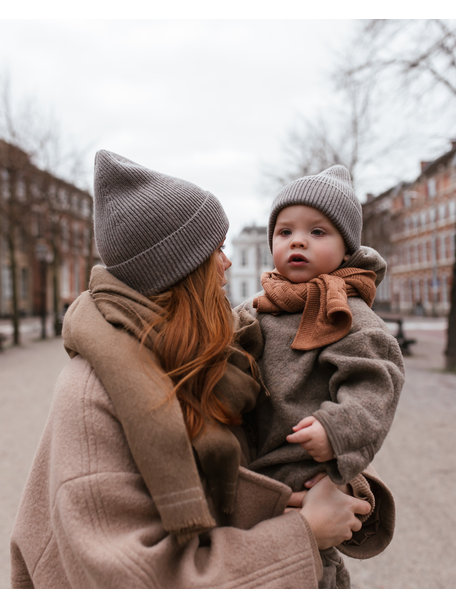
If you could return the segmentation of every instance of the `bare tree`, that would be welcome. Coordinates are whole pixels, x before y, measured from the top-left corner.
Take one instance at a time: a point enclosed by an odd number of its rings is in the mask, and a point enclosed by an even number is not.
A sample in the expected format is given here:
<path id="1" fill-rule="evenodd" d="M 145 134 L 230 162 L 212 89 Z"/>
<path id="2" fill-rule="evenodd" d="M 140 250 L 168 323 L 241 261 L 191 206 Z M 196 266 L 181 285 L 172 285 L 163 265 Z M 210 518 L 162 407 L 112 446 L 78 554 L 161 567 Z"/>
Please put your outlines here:
<path id="1" fill-rule="evenodd" d="M 345 69 L 347 74 L 366 80 L 372 90 L 378 91 L 385 86 L 385 78 L 390 84 L 390 92 L 406 100 L 419 118 L 424 110 L 431 108 L 434 116 L 433 128 L 437 128 L 437 118 L 443 116 L 449 125 L 454 125 L 456 102 L 456 20 L 431 19 L 427 20 L 370 20 L 362 25 L 358 39 L 362 40 L 364 51 L 364 58 Z M 446 355 L 446 369 L 456 372 L 456 256 L 453 271 L 450 310 L 448 320 Z M 448 127 L 444 132 L 447 138 Z"/>
<path id="2" fill-rule="evenodd" d="M 0 90 L 0 138 L 6 142 L 5 151 L 21 151 L 23 168 L 4 157 L 1 162 L 9 173 L 8 182 L 11 188 L 3 196 L 0 214 L 3 235 L 7 243 L 10 263 L 10 272 L 12 304 L 12 319 L 14 331 L 14 343 L 18 344 L 20 340 L 19 322 L 20 318 L 18 303 L 17 252 L 18 234 L 29 228 L 32 208 L 40 220 L 40 242 L 50 251 L 49 264 L 53 289 L 54 333 L 59 333 L 62 309 L 60 297 L 61 233 L 62 206 L 57 193 L 52 185 L 56 180 L 56 176 L 71 177 L 72 182 L 82 182 L 84 174 L 83 169 L 84 153 L 62 144 L 60 127 L 53 115 L 46 116 L 36 108 L 36 104 L 24 98 L 20 104 L 13 102 L 9 75 L 4 75 Z M 29 208 L 25 214 L 15 194 L 16 182 L 21 179 L 32 182 L 28 190 L 28 199 Z M 22 171 L 22 177 L 18 178 L 17 171 Z M 13 175 L 13 164 L 16 171 Z"/>
<path id="3" fill-rule="evenodd" d="M 446 362 L 446 369 L 449 371 L 456 372 L 456 253 L 453 268 L 451 293 L 451 304 L 448 317 L 447 340 L 445 352 Z M 455 244 L 456 246 L 456 233 L 454 236 Z"/>
<path id="4" fill-rule="evenodd" d="M 359 60 L 346 68 L 346 73 L 368 80 L 370 86 L 382 83 L 382 77 L 387 78 L 390 94 L 395 92 L 403 98 L 404 91 L 418 95 L 435 94 L 436 86 L 444 94 L 448 95 L 453 99 L 456 95 L 456 21 L 436 19 L 424 20 L 394 20 L 386 19 L 362 21 L 356 38 L 363 51 Z M 418 98 L 418 103 L 423 100 Z"/>
<path id="5" fill-rule="evenodd" d="M 0 236 L 5 241 L 9 264 L 9 271 L 8 275 L 10 283 L 11 301 L 11 314 L 13 329 L 13 343 L 16 345 L 20 344 L 20 311 L 18 273 L 18 240 L 27 241 L 29 236 L 29 203 L 26 195 L 27 183 L 27 177 L 29 172 L 30 162 L 28 155 L 17 148 L 4 142 L 0 142 L 0 163 L 2 172 L 1 179 L 0 206 Z"/>
<path id="6" fill-rule="evenodd" d="M 285 138 L 283 145 L 284 168 L 275 169 L 264 167 L 265 177 L 276 187 L 304 175 L 314 174 L 334 164 L 343 164 L 348 168 L 355 183 L 362 170 L 362 166 L 369 163 L 374 154 L 368 150 L 372 149 L 371 126 L 371 92 L 368 87 L 360 86 L 360 82 L 356 74 L 342 73 L 337 69 L 337 76 L 333 80 L 334 91 L 331 104 L 325 111 L 315 118 L 298 116 Z"/>

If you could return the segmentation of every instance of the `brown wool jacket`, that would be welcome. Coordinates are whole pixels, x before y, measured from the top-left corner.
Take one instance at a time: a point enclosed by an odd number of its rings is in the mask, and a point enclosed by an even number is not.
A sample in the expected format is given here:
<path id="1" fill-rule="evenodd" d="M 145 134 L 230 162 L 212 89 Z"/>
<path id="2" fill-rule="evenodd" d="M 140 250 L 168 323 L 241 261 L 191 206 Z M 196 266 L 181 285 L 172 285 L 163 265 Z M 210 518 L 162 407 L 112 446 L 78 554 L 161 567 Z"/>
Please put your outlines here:
<path id="1" fill-rule="evenodd" d="M 254 413 L 251 417 L 255 448 L 249 468 L 285 483 L 297 491 L 306 480 L 322 470 L 329 474 L 335 483 L 346 483 L 366 468 L 380 448 L 393 420 L 404 380 L 403 360 L 397 341 L 387 329 L 385 324 L 360 297 L 349 297 L 348 302 L 352 315 L 352 327 L 346 336 L 326 346 L 306 351 L 292 349 L 291 345 L 298 330 L 302 313 L 258 314 L 250 301 L 236 308 L 239 343 L 256 358 L 266 389 L 260 396 Z M 287 443 L 286 438 L 299 419 L 314 415 L 325 428 L 336 457 L 327 463 L 316 463 L 300 445 Z M 379 280 L 383 275 L 385 263 L 375 250 L 364 247 L 356 255 L 356 267 L 377 271 Z"/>

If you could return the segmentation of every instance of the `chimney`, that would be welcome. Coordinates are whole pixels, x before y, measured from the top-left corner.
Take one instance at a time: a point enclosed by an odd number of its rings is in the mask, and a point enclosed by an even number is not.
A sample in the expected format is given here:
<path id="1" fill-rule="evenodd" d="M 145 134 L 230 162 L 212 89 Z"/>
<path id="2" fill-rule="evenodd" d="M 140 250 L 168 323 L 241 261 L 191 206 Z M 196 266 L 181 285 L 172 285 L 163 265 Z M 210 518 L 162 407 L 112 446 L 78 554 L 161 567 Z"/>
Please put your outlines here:
<path id="1" fill-rule="evenodd" d="M 423 173 L 431 163 L 430 161 L 420 161 L 421 171 L 421 173 Z"/>
<path id="2" fill-rule="evenodd" d="M 366 196 L 366 203 L 368 203 L 372 201 L 375 197 L 372 193 L 367 193 Z"/>

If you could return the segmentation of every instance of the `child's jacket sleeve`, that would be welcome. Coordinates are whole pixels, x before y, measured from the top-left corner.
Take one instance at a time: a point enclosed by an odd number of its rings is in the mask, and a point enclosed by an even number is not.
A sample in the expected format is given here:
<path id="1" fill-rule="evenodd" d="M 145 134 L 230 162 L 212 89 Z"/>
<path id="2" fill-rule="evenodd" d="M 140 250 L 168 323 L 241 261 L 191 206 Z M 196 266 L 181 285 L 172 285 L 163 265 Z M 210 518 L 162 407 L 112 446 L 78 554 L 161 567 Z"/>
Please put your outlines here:
<path id="1" fill-rule="evenodd" d="M 336 483 L 345 483 L 367 467 L 382 444 L 391 426 L 404 380 L 403 360 L 397 340 L 378 324 L 372 327 L 354 327 L 351 333 L 341 340 L 322 350 L 319 363 L 331 366 L 334 370 L 330 380 L 329 392 L 330 400 L 324 401 L 314 415 L 324 427 L 337 458 L 326 464 L 328 473 Z"/>

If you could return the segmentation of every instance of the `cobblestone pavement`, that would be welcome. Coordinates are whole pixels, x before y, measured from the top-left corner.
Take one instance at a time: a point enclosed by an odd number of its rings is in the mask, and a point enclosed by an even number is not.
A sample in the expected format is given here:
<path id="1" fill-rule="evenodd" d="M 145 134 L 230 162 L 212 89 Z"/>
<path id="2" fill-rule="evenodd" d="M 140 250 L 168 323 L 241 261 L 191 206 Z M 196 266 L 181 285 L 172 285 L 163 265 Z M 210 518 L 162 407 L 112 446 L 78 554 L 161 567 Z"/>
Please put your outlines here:
<path id="1" fill-rule="evenodd" d="M 395 537 L 390 545 L 381 555 L 363 562 L 346 558 L 354 588 L 424 589 L 429 588 L 452 589 L 456 587 L 456 470 L 455 464 L 456 400 L 456 375 L 442 373 L 445 334 L 443 322 L 404 325 L 407 335 L 418 339 L 411 356 L 406 358 L 406 382 L 392 429 L 374 463 L 378 471 L 393 491 L 397 506 L 397 521 Z M 67 357 L 59 338 L 37 341 L 29 338 L 24 346 L 6 349 L 0 356 L 0 513 L 0 588 L 9 588 L 9 538 L 21 492 L 46 419 L 55 380 Z"/>

